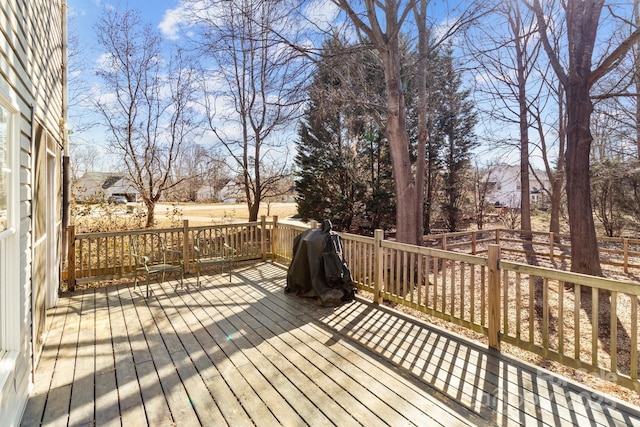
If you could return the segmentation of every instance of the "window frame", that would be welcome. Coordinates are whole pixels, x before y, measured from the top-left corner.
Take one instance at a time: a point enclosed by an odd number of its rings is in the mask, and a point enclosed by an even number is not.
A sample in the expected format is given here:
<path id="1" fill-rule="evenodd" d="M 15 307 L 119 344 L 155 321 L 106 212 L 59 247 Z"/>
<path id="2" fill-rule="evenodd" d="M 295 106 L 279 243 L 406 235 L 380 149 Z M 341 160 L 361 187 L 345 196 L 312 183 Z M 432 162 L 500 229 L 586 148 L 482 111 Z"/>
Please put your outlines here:
<path id="1" fill-rule="evenodd" d="M 7 189 L 7 228 L 0 233 L 0 390 L 9 377 L 15 366 L 20 350 L 20 291 L 23 285 L 20 279 L 20 261 L 22 257 L 20 250 L 20 158 L 19 111 L 16 100 L 6 83 L 0 80 L 0 106 L 7 111 L 9 115 L 6 136 L 8 163 L 10 170 Z"/>

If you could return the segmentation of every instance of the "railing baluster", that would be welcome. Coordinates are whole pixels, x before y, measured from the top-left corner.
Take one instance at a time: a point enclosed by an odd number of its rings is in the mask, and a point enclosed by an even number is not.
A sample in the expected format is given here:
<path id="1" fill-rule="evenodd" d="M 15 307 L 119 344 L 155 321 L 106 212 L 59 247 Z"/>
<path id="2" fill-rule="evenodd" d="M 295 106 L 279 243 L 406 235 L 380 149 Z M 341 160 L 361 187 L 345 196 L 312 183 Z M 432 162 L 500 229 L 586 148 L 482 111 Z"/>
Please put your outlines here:
<path id="1" fill-rule="evenodd" d="M 610 370 L 613 374 L 617 372 L 617 328 L 618 330 L 617 322 L 618 324 L 617 305 L 618 293 L 613 290 L 610 294 L 610 360 L 611 358 Z"/>
<path id="2" fill-rule="evenodd" d="M 574 359 L 581 360 L 581 336 L 580 332 L 581 326 L 580 318 L 581 302 L 581 285 L 576 283 L 574 286 L 574 339 L 575 346 L 574 351 Z"/>
<path id="3" fill-rule="evenodd" d="M 442 265 L 441 274 L 442 275 L 441 280 L 441 309 L 442 313 L 446 313 L 447 291 L 446 293 L 447 279 L 447 274 L 448 264 L 446 258 L 442 258 L 441 261 Z"/>
<path id="4" fill-rule="evenodd" d="M 516 272 L 515 279 L 516 301 L 515 300 L 516 309 L 515 307 L 516 323 L 515 327 L 516 329 L 516 333 L 515 335 L 517 339 L 521 339 L 521 276 L 520 272 Z"/>
<path id="5" fill-rule="evenodd" d="M 598 344 L 599 330 L 598 326 L 599 306 L 599 292 L 598 288 L 592 287 L 592 326 L 591 324 L 592 330 L 591 338 L 592 350 L 592 365 L 598 366 Z"/>
<path id="6" fill-rule="evenodd" d="M 638 297 L 634 295 L 630 295 L 631 301 L 631 329 L 630 333 L 631 337 L 630 339 L 631 343 L 630 360 L 630 376 L 632 380 L 638 380 Z"/>
<path id="7" fill-rule="evenodd" d="M 558 292 L 558 353 L 564 356 L 564 284 L 560 281 L 556 281 Z"/>
<path id="8" fill-rule="evenodd" d="M 481 268 L 481 324 L 483 327 L 487 327 L 487 307 L 486 303 L 487 297 L 486 299 L 487 293 L 485 277 L 486 279 L 486 269 L 484 265 Z"/>
<path id="9" fill-rule="evenodd" d="M 535 328 L 534 330 L 535 308 L 535 297 L 534 299 L 535 291 L 535 277 L 530 274 L 528 279 L 529 285 L 529 314 L 528 312 L 529 318 L 529 342 L 534 344 L 534 334 Z"/>
<path id="10" fill-rule="evenodd" d="M 472 324 L 476 323 L 475 304 L 476 304 L 475 297 L 476 291 L 475 274 L 476 266 L 470 263 L 470 321 Z"/>
<path id="11" fill-rule="evenodd" d="M 503 325 L 502 329 L 504 334 L 509 334 L 509 326 L 508 322 L 509 318 L 509 300 L 510 296 L 509 289 L 509 272 L 506 270 L 502 270 L 502 281 L 503 289 L 502 291 L 504 295 L 502 305 L 503 311 L 502 315 L 503 319 Z"/>
<path id="12" fill-rule="evenodd" d="M 456 290 L 457 288 L 455 279 L 456 261 L 451 261 L 450 264 L 451 268 L 450 273 L 450 307 L 451 315 L 455 318 L 455 304 Z"/>
<path id="13" fill-rule="evenodd" d="M 549 311 L 548 307 L 549 297 L 549 286 L 548 279 L 544 277 L 543 281 L 543 285 L 542 308 L 543 312 L 542 333 L 542 346 L 544 350 L 549 350 Z"/>
<path id="14" fill-rule="evenodd" d="M 459 263 L 460 277 L 460 285 L 459 289 L 460 301 L 460 307 L 459 305 L 460 314 L 459 318 L 463 320 L 465 319 L 465 290 L 466 286 L 465 281 L 465 263 L 461 262 Z"/>

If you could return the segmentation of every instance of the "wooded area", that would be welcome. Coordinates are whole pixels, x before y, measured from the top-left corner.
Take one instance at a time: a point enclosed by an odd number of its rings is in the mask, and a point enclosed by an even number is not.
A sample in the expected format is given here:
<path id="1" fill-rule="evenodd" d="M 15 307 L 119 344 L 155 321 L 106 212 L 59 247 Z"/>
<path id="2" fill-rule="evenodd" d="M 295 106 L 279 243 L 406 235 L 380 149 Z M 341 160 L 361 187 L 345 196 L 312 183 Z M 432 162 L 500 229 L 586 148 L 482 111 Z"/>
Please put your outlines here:
<path id="1" fill-rule="evenodd" d="M 624 169 L 623 194 L 635 195 L 636 169 L 633 165 L 639 157 L 637 83 L 638 1 L 609 6 L 602 0 L 547 2 L 517 0 L 436 5 L 427 0 L 327 1 L 320 21 L 306 2 L 206 1 L 184 0 L 172 59 L 158 60 L 167 51 L 159 32 L 142 21 L 134 11 L 105 10 L 99 37 L 107 59 L 98 71 L 105 96 L 96 103 L 115 147 L 148 208 L 147 226 L 153 225 L 153 205 L 163 193 L 187 180 L 205 181 L 212 168 L 240 184 L 251 220 L 257 220 L 259 206 L 265 199 L 292 190 L 278 185 L 293 175 L 302 219 L 330 219 L 343 231 L 391 229 L 399 241 L 416 244 L 434 227 L 457 231 L 481 219 L 490 202 L 486 199 L 492 167 L 512 157 L 519 165 L 519 193 L 511 208 L 519 213 L 519 229 L 531 231 L 532 189 L 543 196 L 545 209 L 550 211 L 549 231 L 559 233 L 564 216 L 569 224 L 575 272 L 601 275 L 594 217 L 583 212 L 593 212 L 608 235 L 636 229 L 640 219 L 635 210 L 639 197 L 614 197 L 594 190 L 596 170 Z M 207 150 L 185 150 L 194 140 Z"/>

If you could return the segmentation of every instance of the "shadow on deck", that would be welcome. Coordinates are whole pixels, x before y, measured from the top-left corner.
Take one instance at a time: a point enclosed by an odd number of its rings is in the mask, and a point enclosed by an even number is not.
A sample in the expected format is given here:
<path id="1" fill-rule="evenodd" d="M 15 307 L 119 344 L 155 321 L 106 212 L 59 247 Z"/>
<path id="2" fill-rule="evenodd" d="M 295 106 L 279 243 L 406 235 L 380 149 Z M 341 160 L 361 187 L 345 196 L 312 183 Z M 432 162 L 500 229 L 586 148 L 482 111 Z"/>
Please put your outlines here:
<path id="1" fill-rule="evenodd" d="M 140 290 L 124 285 L 80 291 L 60 299 L 58 306 L 48 312 L 49 331 L 35 378 L 35 386 L 23 418 L 23 425 L 140 425 L 231 426 L 254 425 L 422 426 L 491 425 L 640 425 L 640 413 L 637 409 L 540 369 L 492 351 L 487 348 L 391 310 L 359 300 L 336 308 L 323 308 L 315 302 L 285 295 L 286 270 L 268 262 L 234 270 L 230 283 L 228 274 L 205 276 L 202 288 L 195 288 L 195 277 L 184 280 L 192 287 L 174 291 L 175 280 L 153 285 L 150 299 L 143 298 Z"/>

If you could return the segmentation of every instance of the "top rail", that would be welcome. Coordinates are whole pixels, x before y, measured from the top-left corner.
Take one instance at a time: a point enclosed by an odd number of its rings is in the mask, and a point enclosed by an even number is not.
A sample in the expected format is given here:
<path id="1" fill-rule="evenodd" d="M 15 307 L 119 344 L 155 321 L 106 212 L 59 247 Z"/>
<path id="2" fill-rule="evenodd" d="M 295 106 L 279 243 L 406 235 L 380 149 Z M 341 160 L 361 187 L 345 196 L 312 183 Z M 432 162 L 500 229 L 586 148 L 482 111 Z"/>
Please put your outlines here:
<path id="1" fill-rule="evenodd" d="M 148 229 L 122 231 L 75 234 L 75 228 L 70 226 L 68 239 L 69 243 L 68 265 L 62 276 L 67 280 L 70 291 L 74 290 L 77 284 L 132 277 L 135 271 L 135 261 L 131 255 L 131 237 L 138 235 L 148 233 Z M 153 229 L 154 232 L 160 235 L 169 247 L 181 249 L 184 254 L 183 262 L 185 271 L 189 272 L 196 256 L 193 246 L 197 233 L 202 230 L 215 229 L 224 234 L 233 251 L 235 260 L 265 259 L 274 254 L 274 239 L 277 216 L 270 221 L 264 218 L 259 222 L 243 222 L 205 226 L 190 226 L 186 219 L 181 228 L 169 228 Z"/>

